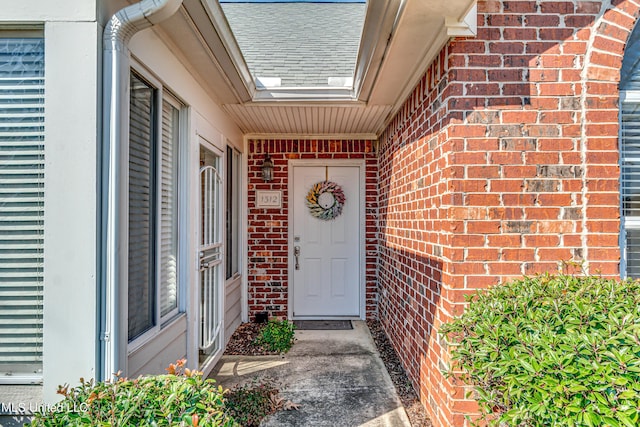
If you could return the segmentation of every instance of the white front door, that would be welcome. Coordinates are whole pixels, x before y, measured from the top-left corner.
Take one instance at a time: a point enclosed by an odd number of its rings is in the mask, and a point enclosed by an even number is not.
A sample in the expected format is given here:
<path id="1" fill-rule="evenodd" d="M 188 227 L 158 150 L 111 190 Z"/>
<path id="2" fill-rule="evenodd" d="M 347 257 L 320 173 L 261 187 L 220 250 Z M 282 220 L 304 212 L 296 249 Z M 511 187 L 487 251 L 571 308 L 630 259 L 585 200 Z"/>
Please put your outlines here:
<path id="1" fill-rule="evenodd" d="M 360 221 L 364 221 L 364 214 L 361 210 L 360 170 L 359 166 L 294 166 L 290 191 L 290 207 L 292 211 L 292 220 L 290 256 L 292 260 L 292 314 L 294 318 L 326 318 L 343 316 L 360 317 L 361 303 L 361 230 Z M 331 195 L 320 196 L 314 214 L 309 206 L 308 197 L 314 185 L 326 181 L 332 182 L 341 187 L 345 197 L 341 214 L 332 219 L 317 218 L 328 211 L 318 209 L 317 206 L 330 208 L 333 201 Z M 331 186 L 326 192 L 332 193 Z"/>

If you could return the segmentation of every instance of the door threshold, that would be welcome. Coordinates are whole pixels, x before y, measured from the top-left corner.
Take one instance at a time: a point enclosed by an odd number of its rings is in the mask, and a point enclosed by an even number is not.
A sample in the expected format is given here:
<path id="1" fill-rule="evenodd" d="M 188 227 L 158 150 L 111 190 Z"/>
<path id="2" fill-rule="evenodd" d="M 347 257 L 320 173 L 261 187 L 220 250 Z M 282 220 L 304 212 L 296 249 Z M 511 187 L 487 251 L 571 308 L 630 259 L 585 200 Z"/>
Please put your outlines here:
<path id="1" fill-rule="evenodd" d="M 219 351 L 213 355 L 207 355 L 201 363 L 200 361 L 198 370 L 203 373 L 203 378 L 207 378 L 208 376 L 213 370 L 217 363 L 222 357 L 224 351 Z"/>

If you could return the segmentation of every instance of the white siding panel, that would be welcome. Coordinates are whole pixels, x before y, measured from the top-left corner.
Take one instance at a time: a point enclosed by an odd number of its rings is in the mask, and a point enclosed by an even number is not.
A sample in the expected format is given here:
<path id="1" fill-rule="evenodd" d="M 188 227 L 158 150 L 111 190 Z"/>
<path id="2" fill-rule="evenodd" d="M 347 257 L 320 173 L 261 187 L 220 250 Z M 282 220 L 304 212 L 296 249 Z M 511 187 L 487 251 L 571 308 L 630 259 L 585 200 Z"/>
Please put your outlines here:
<path id="1" fill-rule="evenodd" d="M 226 286 L 225 295 L 225 306 L 226 308 L 224 320 L 225 330 L 224 337 L 225 335 L 225 343 L 227 343 L 241 322 L 242 292 L 241 279 L 240 278 L 228 282 Z"/>
<path id="2" fill-rule="evenodd" d="M 166 326 L 155 338 L 129 354 L 128 359 L 128 376 L 134 378 L 140 375 L 153 374 L 162 374 L 166 373 L 165 369 L 172 363 L 180 359 L 186 358 L 187 350 L 186 332 L 187 328 L 186 316 L 181 316 L 169 325 Z"/>
<path id="3" fill-rule="evenodd" d="M 46 21 L 45 26 L 45 116 L 45 168 L 46 186 L 45 190 L 44 325 L 43 369 L 44 375 L 43 396 L 46 402 L 56 401 L 61 397 L 56 394 L 57 385 L 97 376 L 96 367 L 99 332 L 97 310 L 97 247 L 99 206 L 97 188 L 99 156 L 98 113 L 99 73 L 100 44 L 102 29 L 97 22 L 62 22 Z M 54 7 L 67 7 L 57 2 L 43 2 Z M 40 11 L 32 10 L 32 16 Z"/>

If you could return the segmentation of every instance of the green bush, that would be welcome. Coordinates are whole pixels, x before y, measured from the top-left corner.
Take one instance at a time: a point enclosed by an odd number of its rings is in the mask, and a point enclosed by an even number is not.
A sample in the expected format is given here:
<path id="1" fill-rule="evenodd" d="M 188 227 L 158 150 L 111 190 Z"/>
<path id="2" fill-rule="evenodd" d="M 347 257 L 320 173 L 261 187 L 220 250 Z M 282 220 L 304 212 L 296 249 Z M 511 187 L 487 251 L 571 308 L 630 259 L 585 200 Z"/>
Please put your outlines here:
<path id="1" fill-rule="evenodd" d="M 265 381 L 260 383 L 256 382 L 237 386 L 228 391 L 226 395 L 226 406 L 227 414 L 244 427 L 257 427 L 263 418 L 277 410 L 278 397 L 279 391 L 270 381 Z"/>
<path id="2" fill-rule="evenodd" d="M 475 386 L 476 398 L 489 425 L 512 426 L 587 426 L 632 427 L 640 425 L 640 283 L 636 281 L 619 281 L 593 277 L 556 276 L 542 275 L 537 277 L 513 281 L 469 296 L 470 303 L 464 314 L 441 328 L 450 343 L 452 359 L 456 369 L 462 368 L 464 381 Z"/>
<path id="3" fill-rule="evenodd" d="M 285 352 L 289 351 L 294 342 L 294 335 L 295 325 L 291 322 L 287 320 L 270 320 L 265 327 L 261 329 L 260 333 L 256 339 L 256 344 L 264 346 L 269 351 Z"/>
<path id="4" fill-rule="evenodd" d="M 147 376 L 134 379 L 119 378 L 112 382 L 98 382 L 81 380 L 81 384 L 76 388 L 61 387 L 58 392 L 64 396 L 63 400 L 53 407 L 34 415 L 30 427 L 92 426 L 221 426 L 228 427 L 238 425 L 225 411 L 225 403 L 222 387 L 216 386 L 213 380 L 203 379 L 201 373 L 183 369 L 184 361 L 180 361 L 175 365 L 171 365 L 167 375 Z"/>

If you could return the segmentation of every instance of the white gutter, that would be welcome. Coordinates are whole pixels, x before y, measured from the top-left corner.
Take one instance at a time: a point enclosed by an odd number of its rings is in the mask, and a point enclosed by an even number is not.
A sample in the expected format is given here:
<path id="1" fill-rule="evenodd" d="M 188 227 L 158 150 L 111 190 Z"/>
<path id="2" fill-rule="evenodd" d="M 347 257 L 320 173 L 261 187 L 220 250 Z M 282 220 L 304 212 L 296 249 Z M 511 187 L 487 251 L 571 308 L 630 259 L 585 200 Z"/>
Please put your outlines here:
<path id="1" fill-rule="evenodd" d="M 103 133 L 101 184 L 101 218 L 100 261 L 101 265 L 100 286 L 100 325 L 100 358 L 97 365 L 100 379 L 110 379 L 113 374 L 121 370 L 126 373 L 128 330 L 126 322 L 121 321 L 127 314 L 127 269 L 128 229 L 127 176 L 129 117 L 129 72 L 130 62 L 128 45 L 132 37 L 138 32 L 161 22 L 173 15 L 182 4 L 182 0 L 145 0 L 122 9 L 112 16 L 105 28 L 103 36 Z"/>

